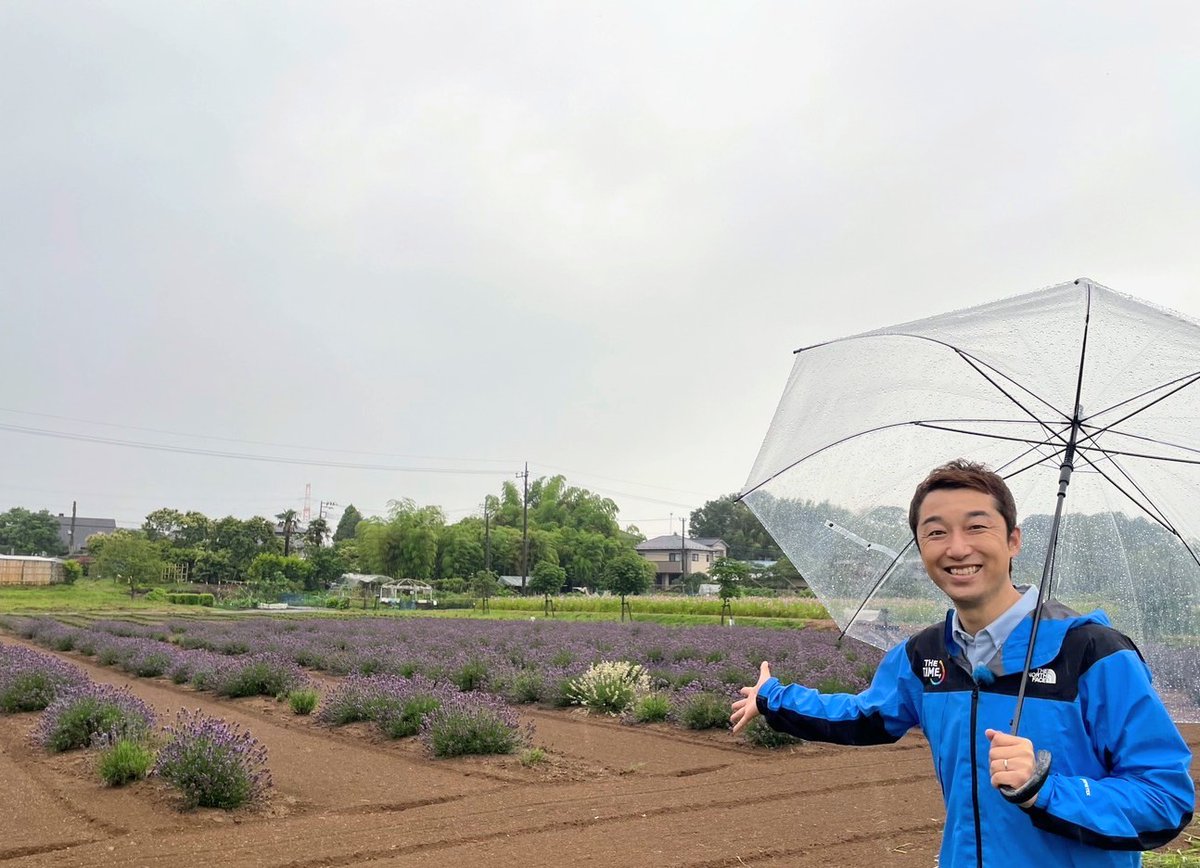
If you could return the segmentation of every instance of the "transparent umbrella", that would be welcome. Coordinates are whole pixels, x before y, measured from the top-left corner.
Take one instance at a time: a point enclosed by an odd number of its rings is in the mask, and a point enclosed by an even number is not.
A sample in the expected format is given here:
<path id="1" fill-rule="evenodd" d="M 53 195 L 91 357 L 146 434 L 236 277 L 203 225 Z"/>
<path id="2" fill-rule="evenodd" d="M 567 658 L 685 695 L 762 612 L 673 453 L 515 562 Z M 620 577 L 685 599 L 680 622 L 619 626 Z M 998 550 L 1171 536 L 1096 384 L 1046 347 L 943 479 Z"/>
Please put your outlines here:
<path id="1" fill-rule="evenodd" d="M 1032 584 L 1081 612 L 1103 607 L 1116 627 L 1137 642 L 1176 721 L 1200 721 L 1200 323 L 1082 279 L 1002 301 L 836 340 L 797 351 L 792 373 L 742 495 L 846 633 L 884 648 L 941 619 L 950 603 L 925 574 L 907 523 L 907 506 L 917 483 L 935 466 L 958 457 L 985 463 L 1005 478 L 1016 499 L 1024 545 L 1014 564 L 1014 583 Z"/>

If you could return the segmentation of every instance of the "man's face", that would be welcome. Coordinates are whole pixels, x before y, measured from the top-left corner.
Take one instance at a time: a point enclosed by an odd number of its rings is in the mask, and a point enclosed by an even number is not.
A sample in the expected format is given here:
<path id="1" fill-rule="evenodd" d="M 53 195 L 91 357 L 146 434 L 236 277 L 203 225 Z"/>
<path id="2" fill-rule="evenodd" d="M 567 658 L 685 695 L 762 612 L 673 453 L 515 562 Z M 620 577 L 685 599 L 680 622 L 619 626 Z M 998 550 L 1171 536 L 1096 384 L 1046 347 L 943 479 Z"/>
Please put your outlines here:
<path id="1" fill-rule="evenodd" d="M 985 607 L 1011 586 L 1010 561 L 1020 551 L 1020 530 L 1016 527 L 1010 535 L 995 501 L 989 494 L 969 489 L 939 489 L 929 493 L 920 506 L 916 534 L 923 563 L 931 579 L 955 604 L 974 608 Z"/>

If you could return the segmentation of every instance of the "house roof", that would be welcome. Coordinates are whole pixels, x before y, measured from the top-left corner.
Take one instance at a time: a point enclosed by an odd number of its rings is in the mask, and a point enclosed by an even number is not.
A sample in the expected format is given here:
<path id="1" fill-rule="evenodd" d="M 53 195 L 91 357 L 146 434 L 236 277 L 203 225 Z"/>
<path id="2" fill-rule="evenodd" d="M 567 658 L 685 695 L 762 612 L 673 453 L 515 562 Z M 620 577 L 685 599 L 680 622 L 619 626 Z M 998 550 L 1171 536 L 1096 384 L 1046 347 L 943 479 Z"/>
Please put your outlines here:
<path id="1" fill-rule="evenodd" d="M 381 584 L 395 581 L 392 577 L 380 575 L 352 573 L 343 573 L 340 580 L 345 584 L 349 585 L 374 584 Z"/>
<path id="2" fill-rule="evenodd" d="M 677 534 L 654 537 L 638 544 L 635 548 L 638 552 L 655 551 L 666 551 L 685 549 L 691 551 L 716 551 L 715 543 L 720 543 L 724 546 L 723 541 L 716 538 L 697 539 L 692 537 L 684 540 Z"/>
<path id="3" fill-rule="evenodd" d="M 75 521 L 74 548 L 78 549 L 83 547 L 88 537 L 97 533 L 113 533 L 117 528 L 115 519 L 76 516 Z M 53 516 L 59 525 L 58 536 L 64 547 L 71 544 L 70 537 L 72 520 L 69 515 Z"/>

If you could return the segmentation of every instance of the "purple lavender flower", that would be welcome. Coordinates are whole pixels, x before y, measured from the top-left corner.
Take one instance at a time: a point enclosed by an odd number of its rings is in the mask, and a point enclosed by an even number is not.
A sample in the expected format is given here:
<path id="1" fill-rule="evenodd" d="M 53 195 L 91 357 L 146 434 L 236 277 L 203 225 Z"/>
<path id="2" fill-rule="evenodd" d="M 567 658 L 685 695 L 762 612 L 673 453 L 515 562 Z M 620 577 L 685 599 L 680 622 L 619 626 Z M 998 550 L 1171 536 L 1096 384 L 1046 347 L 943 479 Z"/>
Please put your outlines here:
<path id="1" fill-rule="evenodd" d="M 103 733 L 135 738 L 144 736 L 154 726 L 155 716 L 149 706 L 126 689 L 88 682 L 75 685 L 64 691 L 43 711 L 31 736 L 36 743 L 53 753 L 89 745 L 95 735 Z"/>
<path id="2" fill-rule="evenodd" d="M 207 716 L 198 711 L 181 710 L 174 725 L 165 729 L 169 741 L 160 752 L 154 772 L 180 790 L 186 807 L 214 807 L 228 810 L 264 798 L 271 785 L 266 748 L 248 732 L 217 718 Z"/>
<path id="3" fill-rule="evenodd" d="M 87 679 L 81 670 L 54 657 L 18 646 L 0 645 L 0 712 L 9 713 L 42 710 L 52 703 L 56 697 L 69 688 L 85 683 Z"/>

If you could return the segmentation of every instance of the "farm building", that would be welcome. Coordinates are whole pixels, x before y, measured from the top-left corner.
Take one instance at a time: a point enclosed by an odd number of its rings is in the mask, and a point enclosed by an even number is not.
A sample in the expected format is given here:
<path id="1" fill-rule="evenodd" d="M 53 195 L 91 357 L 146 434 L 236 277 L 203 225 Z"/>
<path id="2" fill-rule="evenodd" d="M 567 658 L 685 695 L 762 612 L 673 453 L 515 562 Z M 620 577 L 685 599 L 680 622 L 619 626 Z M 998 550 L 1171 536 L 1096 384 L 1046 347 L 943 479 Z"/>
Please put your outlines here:
<path id="1" fill-rule="evenodd" d="M 380 602 L 385 605 L 401 608 L 422 608 L 436 605 L 433 588 L 427 583 L 412 579 L 400 579 L 385 583 L 380 587 L 379 596 Z"/>
<path id="2" fill-rule="evenodd" d="M 0 555 L 0 585 L 46 585 L 63 583 L 65 580 L 63 560 L 56 558 Z"/>

